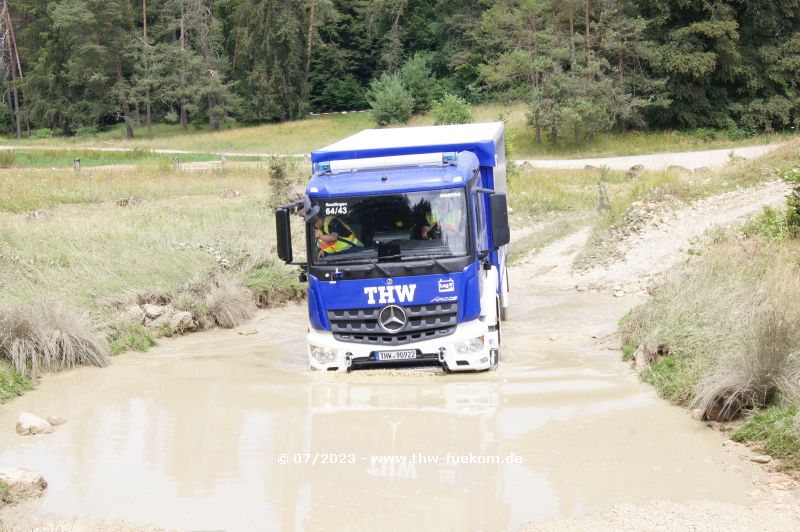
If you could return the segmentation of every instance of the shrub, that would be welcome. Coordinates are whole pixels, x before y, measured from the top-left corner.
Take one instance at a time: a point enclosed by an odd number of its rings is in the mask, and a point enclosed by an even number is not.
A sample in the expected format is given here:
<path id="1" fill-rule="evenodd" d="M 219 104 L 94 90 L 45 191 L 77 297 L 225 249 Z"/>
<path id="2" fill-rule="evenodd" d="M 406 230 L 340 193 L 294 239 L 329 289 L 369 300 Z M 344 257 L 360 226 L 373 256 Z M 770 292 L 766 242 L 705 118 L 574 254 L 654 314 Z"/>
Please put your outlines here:
<path id="1" fill-rule="evenodd" d="M 225 328 L 234 328 L 252 316 L 254 304 L 252 294 L 247 288 L 219 274 L 211 281 L 206 298 L 206 304 L 210 316 L 218 326 Z"/>
<path id="2" fill-rule="evenodd" d="M 98 130 L 97 126 L 86 125 L 78 126 L 75 130 L 75 134 L 78 136 L 89 136 L 97 134 Z"/>
<path id="3" fill-rule="evenodd" d="M 35 139 L 39 139 L 52 138 L 54 134 L 53 130 L 49 128 L 39 128 L 41 129 L 36 129 L 31 132 L 31 136 Z"/>
<path id="4" fill-rule="evenodd" d="M 92 328 L 88 316 L 56 300 L 44 299 L 29 305 L 14 305 L 0 311 L 0 355 L 10 361 L 16 371 L 24 376 L 35 376 L 43 372 L 60 371 L 84 364 L 88 365 L 103 366 L 107 365 L 107 346 L 96 334 Z"/>
<path id="5" fill-rule="evenodd" d="M 270 190 L 270 207 L 276 208 L 286 203 L 289 193 L 291 182 L 288 171 L 287 159 L 282 157 L 270 156 L 268 170 Z"/>
<path id="6" fill-rule="evenodd" d="M 419 112 L 424 111 L 430 108 L 436 81 L 429 66 L 429 61 L 427 56 L 417 53 L 404 64 L 400 71 L 400 78 L 413 99 L 413 112 Z"/>
<path id="7" fill-rule="evenodd" d="M 385 73 L 372 82 L 368 95 L 368 99 L 374 119 L 379 126 L 383 126 L 394 123 L 405 123 L 410 119 L 414 106 L 414 99 L 398 74 L 389 74 Z"/>
<path id="8" fill-rule="evenodd" d="M 0 150 L 0 168 L 10 168 L 14 166 L 16 162 L 16 155 L 13 151 L 9 150 Z"/>
<path id="9" fill-rule="evenodd" d="M 768 206 L 764 206 L 762 211 L 759 215 L 745 223 L 742 227 L 742 233 L 747 237 L 760 236 L 766 239 L 779 242 L 789 236 L 790 228 L 787 218 L 787 213 Z"/>
<path id="10" fill-rule="evenodd" d="M 788 211 L 786 217 L 787 224 L 792 235 L 796 237 L 800 237 L 800 167 L 793 167 L 784 175 L 784 179 L 794 187 L 787 200 Z"/>
<path id="11" fill-rule="evenodd" d="M 472 118 L 469 104 L 462 98 L 453 94 L 445 93 L 441 99 L 434 102 L 432 109 L 432 113 L 434 117 L 435 124 L 439 125 L 454 124 L 462 124 L 471 122 Z"/>

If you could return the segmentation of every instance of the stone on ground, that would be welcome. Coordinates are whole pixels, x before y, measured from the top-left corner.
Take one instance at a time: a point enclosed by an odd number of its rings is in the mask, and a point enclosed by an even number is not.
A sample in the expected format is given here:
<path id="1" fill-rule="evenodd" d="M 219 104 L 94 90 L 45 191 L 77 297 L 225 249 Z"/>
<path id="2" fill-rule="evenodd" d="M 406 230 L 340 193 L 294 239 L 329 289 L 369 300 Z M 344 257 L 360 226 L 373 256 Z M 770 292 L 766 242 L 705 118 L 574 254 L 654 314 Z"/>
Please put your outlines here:
<path id="1" fill-rule="evenodd" d="M 23 411 L 19 417 L 16 426 L 16 432 L 20 435 L 26 435 L 45 434 L 53 432 L 53 426 L 45 420 L 39 417 Z"/>
<path id="2" fill-rule="evenodd" d="M 47 483 L 41 474 L 35 472 L 27 469 L 0 469 L 0 482 L 6 486 L 4 489 L 0 489 L 0 505 L 5 504 L 13 504 L 22 500 L 40 496 L 47 487 Z"/>

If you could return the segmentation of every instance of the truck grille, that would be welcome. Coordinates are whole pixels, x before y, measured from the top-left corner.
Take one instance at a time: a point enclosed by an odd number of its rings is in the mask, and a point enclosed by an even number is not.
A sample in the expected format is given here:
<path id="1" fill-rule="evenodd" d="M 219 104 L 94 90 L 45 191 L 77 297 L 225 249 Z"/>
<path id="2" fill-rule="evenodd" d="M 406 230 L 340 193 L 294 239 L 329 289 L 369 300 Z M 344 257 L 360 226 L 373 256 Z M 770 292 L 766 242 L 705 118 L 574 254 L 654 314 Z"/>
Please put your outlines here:
<path id="1" fill-rule="evenodd" d="M 443 337 L 454 333 L 457 323 L 458 303 L 446 303 L 403 307 L 406 313 L 408 320 L 404 328 L 395 334 L 388 333 L 381 328 L 377 319 L 382 308 L 336 310 L 328 310 L 328 316 L 335 339 L 340 341 L 381 345 L 399 345 Z"/>

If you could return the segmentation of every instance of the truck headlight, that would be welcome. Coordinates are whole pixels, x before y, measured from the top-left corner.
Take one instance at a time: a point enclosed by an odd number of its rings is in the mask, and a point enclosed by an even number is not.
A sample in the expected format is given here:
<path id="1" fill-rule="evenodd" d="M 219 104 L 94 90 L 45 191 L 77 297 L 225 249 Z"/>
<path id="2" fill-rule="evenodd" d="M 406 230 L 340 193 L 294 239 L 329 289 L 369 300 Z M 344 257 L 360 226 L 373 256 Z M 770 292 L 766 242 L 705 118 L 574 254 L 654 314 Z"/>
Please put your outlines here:
<path id="1" fill-rule="evenodd" d="M 313 345 L 309 346 L 311 356 L 316 360 L 321 363 L 331 362 L 336 359 L 337 351 L 335 348 L 326 348 Z"/>
<path id="2" fill-rule="evenodd" d="M 484 343 L 485 339 L 483 335 L 479 337 L 473 338 L 459 343 L 456 347 L 457 352 L 461 354 L 466 354 L 471 352 L 475 353 L 480 352 L 484 349 Z"/>

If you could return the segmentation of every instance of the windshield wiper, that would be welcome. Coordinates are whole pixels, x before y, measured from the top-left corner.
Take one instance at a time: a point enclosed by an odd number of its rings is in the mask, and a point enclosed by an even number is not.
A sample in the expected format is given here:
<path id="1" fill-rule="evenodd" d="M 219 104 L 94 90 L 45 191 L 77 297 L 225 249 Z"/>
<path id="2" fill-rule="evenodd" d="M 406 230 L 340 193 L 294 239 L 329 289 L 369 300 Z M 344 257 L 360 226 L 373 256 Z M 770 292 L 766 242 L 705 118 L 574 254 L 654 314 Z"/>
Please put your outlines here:
<path id="1" fill-rule="evenodd" d="M 379 270 L 387 277 L 392 277 L 392 276 L 391 272 L 390 272 L 380 265 L 379 262 L 370 258 L 365 258 L 366 261 L 373 265 L 373 267 L 378 269 Z"/>
<path id="2" fill-rule="evenodd" d="M 332 260 L 328 259 L 319 265 L 336 264 L 360 264 L 367 263 L 381 271 L 381 273 L 387 277 L 391 277 L 393 274 L 383 267 L 374 259 L 367 257 L 362 257 L 349 259 L 349 257 L 340 257 Z"/>

